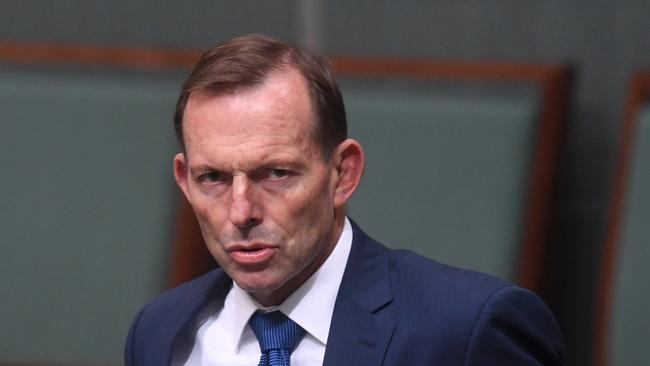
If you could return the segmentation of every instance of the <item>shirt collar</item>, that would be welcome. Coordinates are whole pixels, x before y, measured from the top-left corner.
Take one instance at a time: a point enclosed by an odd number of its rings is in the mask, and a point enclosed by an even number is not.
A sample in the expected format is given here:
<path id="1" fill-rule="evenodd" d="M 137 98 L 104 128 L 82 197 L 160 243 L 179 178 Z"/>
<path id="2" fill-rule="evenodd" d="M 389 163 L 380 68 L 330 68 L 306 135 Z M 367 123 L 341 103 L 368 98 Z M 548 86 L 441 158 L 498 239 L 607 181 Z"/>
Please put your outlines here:
<path id="1" fill-rule="evenodd" d="M 263 311 L 279 310 L 299 325 L 320 342 L 326 346 L 335 302 L 350 252 L 352 241 L 352 227 L 346 216 L 342 232 L 336 245 L 326 260 L 316 272 L 309 278 L 280 305 L 276 307 L 265 307 L 260 304 L 250 295 L 233 282 L 233 286 L 226 301 L 233 301 L 232 305 L 234 311 L 228 325 L 233 332 L 236 347 L 241 343 L 242 334 L 248 325 L 248 321 L 255 311 L 259 309 Z"/>

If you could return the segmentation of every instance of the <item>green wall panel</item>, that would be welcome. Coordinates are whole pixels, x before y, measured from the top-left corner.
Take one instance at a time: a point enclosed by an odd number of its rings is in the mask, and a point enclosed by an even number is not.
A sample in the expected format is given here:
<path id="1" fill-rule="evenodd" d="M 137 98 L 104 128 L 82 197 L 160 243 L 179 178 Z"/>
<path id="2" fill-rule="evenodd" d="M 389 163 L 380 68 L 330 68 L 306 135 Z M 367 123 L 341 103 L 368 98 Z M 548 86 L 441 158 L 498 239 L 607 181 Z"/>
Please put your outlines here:
<path id="1" fill-rule="evenodd" d="M 650 107 L 645 106 L 638 121 L 627 185 L 627 196 L 622 216 L 622 228 L 616 270 L 612 320 L 610 339 L 610 360 L 609 365 L 616 366 L 640 365 L 645 364 L 650 360 L 650 350 L 647 339 L 650 328 L 650 316 L 648 312 L 650 308 L 650 213 L 650 134 Z"/>
<path id="2" fill-rule="evenodd" d="M 172 126 L 172 114 L 179 83 L 175 80 L 159 81 L 144 77 L 106 77 L 77 74 L 63 76 L 20 73 L 0 73 L 0 109 L 2 113 L 2 132 L 0 136 L 0 159 L 2 163 L 0 207 L 0 360 L 79 362 L 120 364 L 124 340 L 130 323 L 138 309 L 165 287 L 177 194 L 173 184 L 171 160 L 176 149 Z"/>
<path id="3" fill-rule="evenodd" d="M 452 95 L 435 96 L 415 93 L 365 92 L 352 90 L 346 93 L 346 99 L 351 136 L 361 141 L 367 156 L 367 168 L 360 188 L 351 203 L 350 214 L 370 235 L 390 246 L 410 249 L 445 263 L 486 272 L 511 280 L 519 251 L 522 215 L 525 205 L 536 121 L 536 105 L 533 97 L 487 97 Z"/>

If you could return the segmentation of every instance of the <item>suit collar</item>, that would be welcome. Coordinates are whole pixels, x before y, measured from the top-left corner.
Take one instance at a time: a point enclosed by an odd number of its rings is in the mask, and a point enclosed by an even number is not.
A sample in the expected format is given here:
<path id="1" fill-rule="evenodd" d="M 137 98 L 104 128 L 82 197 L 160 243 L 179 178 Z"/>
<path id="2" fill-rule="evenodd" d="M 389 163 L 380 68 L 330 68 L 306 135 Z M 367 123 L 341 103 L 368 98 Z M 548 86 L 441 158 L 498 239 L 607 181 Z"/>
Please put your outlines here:
<path id="1" fill-rule="evenodd" d="M 393 298 L 389 276 L 389 259 L 385 248 L 365 235 L 353 221 L 353 240 L 352 247 L 335 306 L 324 362 L 325 366 L 345 364 L 366 365 L 380 365 L 390 341 L 395 328 L 395 323 L 389 306 Z"/>
<path id="2" fill-rule="evenodd" d="M 219 298 L 223 298 L 230 287 L 232 280 L 220 269 L 216 269 L 196 280 L 181 286 L 189 286 L 194 287 L 187 292 L 194 295 L 188 296 L 183 297 L 169 309 L 169 313 L 164 320 L 165 326 L 158 329 L 160 334 L 152 339 L 156 340 L 150 345 L 150 349 L 146 353 L 146 357 L 152 357 L 144 364 L 151 365 L 171 365 L 172 349 L 176 346 L 186 347 L 190 345 L 176 345 L 175 341 L 184 339 L 193 341 L 194 337 L 193 335 L 186 337 L 186 332 L 192 332 L 195 318 L 201 309 L 209 302 Z M 167 350 L 167 352 L 162 352 L 159 350 Z"/>

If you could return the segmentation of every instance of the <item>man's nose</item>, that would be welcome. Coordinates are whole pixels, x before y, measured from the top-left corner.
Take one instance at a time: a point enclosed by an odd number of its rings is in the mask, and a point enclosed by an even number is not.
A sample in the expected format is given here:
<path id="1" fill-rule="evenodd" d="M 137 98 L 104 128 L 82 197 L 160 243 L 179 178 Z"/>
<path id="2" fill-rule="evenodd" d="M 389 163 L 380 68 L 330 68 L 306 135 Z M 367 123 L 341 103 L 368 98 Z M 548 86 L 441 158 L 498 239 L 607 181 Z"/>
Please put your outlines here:
<path id="1" fill-rule="evenodd" d="M 232 183 L 232 198 L 229 215 L 231 223 L 241 229 L 247 229 L 259 224 L 262 220 L 261 211 L 259 205 L 256 201 L 254 195 L 253 188 L 247 177 L 243 176 L 234 176 Z"/>

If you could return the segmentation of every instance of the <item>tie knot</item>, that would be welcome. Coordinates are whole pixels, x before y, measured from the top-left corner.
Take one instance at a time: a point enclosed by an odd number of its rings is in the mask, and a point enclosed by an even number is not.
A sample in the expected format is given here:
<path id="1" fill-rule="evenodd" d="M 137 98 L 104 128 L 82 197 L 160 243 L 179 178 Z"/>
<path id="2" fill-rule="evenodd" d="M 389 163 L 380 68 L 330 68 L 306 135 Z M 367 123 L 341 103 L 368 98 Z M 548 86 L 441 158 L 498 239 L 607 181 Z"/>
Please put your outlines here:
<path id="1" fill-rule="evenodd" d="M 292 351 L 299 341 L 303 336 L 305 332 L 301 327 L 279 311 L 275 311 L 267 313 L 256 311 L 249 321 L 249 323 L 258 340 L 262 352 L 266 352 L 270 350 L 279 349 L 284 349 Z"/>

